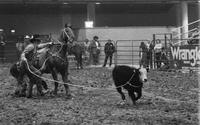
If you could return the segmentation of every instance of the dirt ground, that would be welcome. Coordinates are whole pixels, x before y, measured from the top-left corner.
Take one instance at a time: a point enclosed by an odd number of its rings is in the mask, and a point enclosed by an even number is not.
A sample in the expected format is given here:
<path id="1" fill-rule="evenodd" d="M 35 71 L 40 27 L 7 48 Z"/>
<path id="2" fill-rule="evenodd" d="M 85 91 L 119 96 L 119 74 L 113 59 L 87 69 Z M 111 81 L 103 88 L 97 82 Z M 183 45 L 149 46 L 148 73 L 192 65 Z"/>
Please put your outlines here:
<path id="1" fill-rule="evenodd" d="M 48 94 L 43 97 L 36 96 L 36 90 L 34 90 L 34 97 L 30 99 L 22 97 L 14 97 L 12 94 L 15 89 L 16 81 L 9 73 L 9 64 L 0 67 L 0 125 L 80 125 L 78 124 L 85 125 L 91 124 L 98 125 L 124 125 L 128 124 L 133 125 L 198 125 L 199 122 L 198 117 L 198 95 L 199 91 L 198 84 L 198 75 L 194 73 L 168 72 L 151 70 L 148 74 L 148 82 L 144 84 L 143 91 L 143 95 L 141 99 L 137 101 L 137 105 L 133 106 L 131 100 L 129 99 L 126 90 L 127 103 L 124 105 L 120 105 L 121 97 L 114 88 L 113 81 L 111 75 L 111 69 L 105 68 L 90 68 L 79 70 L 71 69 L 69 77 L 73 84 L 82 86 L 93 87 L 93 88 L 84 89 L 70 86 L 70 88 L 74 98 L 69 99 L 64 96 L 64 87 L 60 84 L 58 95 L 54 96 Z M 54 86 L 52 82 L 47 83 L 52 90 Z M 46 77 L 51 78 L 48 74 L 43 76 Z"/>

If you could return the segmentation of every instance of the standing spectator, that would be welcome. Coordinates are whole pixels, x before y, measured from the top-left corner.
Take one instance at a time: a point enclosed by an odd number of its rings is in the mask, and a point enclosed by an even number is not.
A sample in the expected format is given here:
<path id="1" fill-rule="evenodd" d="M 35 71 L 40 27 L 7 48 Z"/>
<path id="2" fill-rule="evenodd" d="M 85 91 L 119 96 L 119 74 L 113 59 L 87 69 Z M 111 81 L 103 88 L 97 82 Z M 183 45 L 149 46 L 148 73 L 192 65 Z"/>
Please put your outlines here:
<path id="1" fill-rule="evenodd" d="M 156 42 L 154 49 L 155 53 L 155 60 L 157 68 L 160 68 L 161 64 L 161 53 L 162 45 L 161 40 L 157 39 Z"/>
<path id="2" fill-rule="evenodd" d="M 169 69 L 169 62 L 167 56 L 166 49 L 165 51 L 164 47 L 162 47 L 161 52 L 161 65 L 160 69 L 162 70 L 166 70 Z"/>
<path id="3" fill-rule="evenodd" d="M 5 60 L 5 44 L 6 46 L 5 39 L 5 35 L 3 29 L 1 29 L 0 32 L 0 58 L 3 63 Z"/>
<path id="4" fill-rule="evenodd" d="M 151 68 L 152 69 L 153 68 L 152 61 L 152 52 L 154 48 L 154 46 L 153 42 L 149 41 L 148 40 L 147 47 L 147 68 Z"/>
<path id="5" fill-rule="evenodd" d="M 84 53 L 87 66 L 88 65 L 90 61 L 89 59 L 90 59 L 89 46 L 90 44 L 88 39 L 85 39 L 84 42 Z"/>
<path id="6" fill-rule="evenodd" d="M 111 68 L 112 62 L 113 53 L 115 52 L 115 47 L 110 39 L 109 39 L 107 43 L 105 45 L 104 50 L 105 54 L 105 58 L 103 66 L 104 68 L 106 66 L 108 58 L 110 58 L 110 64 L 109 65 Z"/>
<path id="7" fill-rule="evenodd" d="M 99 63 L 100 46 L 100 44 L 98 40 L 98 36 L 94 36 L 92 41 L 91 42 L 89 46 L 89 51 L 91 56 L 91 60 L 95 66 L 96 65 Z"/>
<path id="8" fill-rule="evenodd" d="M 141 42 L 139 50 L 139 54 L 141 58 L 140 63 L 140 68 L 142 66 L 146 68 L 147 66 L 147 47 L 144 42 Z"/>

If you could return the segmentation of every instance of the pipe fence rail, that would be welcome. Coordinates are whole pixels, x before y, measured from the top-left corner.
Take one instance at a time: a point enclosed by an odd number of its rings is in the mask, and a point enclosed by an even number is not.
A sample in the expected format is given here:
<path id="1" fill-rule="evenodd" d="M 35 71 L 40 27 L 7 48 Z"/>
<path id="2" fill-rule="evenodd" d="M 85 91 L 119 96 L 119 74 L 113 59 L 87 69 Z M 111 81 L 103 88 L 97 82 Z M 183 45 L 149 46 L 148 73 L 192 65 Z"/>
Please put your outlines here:
<path id="1" fill-rule="evenodd" d="M 174 55 L 179 56 L 183 56 L 185 55 L 180 55 L 185 52 L 186 54 L 191 55 L 190 51 L 194 51 L 198 53 L 195 53 L 197 58 L 195 58 L 195 62 L 200 60 L 199 53 L 199 43 L 200 39 L 154 39 L 153 41 L 145 40 L 122 40 L 112 41 L 115 46 L 116 50 L 116 51 L 113 56 L 113 64 L 116 65 L 124 65 L 139 66 L 141 62 L 140 50 L 139 50 L 141 42 L 147 43 L 147 42 L 155 44 L 156 40 L 160 40 L 163 46 L 165 54 L 166 54 L 166 60 L 160 59 L 158 61 L 156 57 L 155 59 L 155 55 L 156 55 L 154 50 L 152 50 L 152 57 L 150 61 L 149 67 L 156 69 L 158 68 L 157 63 L 166 63 L 168 64 L 170 68 L 174 68 L 174 66 L 178 64 L 176 63 L 181 61 L 175 59 Z M 1 45 L 0 48 L 0 63 L 10 63 L 17 62 L 19 58 L 19 53 L 16 47 L 16 41 L 7 41 L 5 45 Z M 109 40 L 100 40 L 101 48 L 100 46 L 99 65 L 103 65 L 105 57 L 104 49 L 105 45 L 105 43 Z M 75 68 L 76 64 L 75 56 L 71 55 L 68 56 L 70 66 Z M 89 57 L 86 57 L 86 55 L 83 55 L 83 62 L 85 66 L 87 61 L 88 61 Z M 191 61 L 191 57 L 187 56 L 189 60 L 185 60 L 182 62 Z M 171 44 L 177 42 L 181 41 L 181 44 Z M 179 48 L 177 50 L 177 47 L 181 47 Z M 184 47 L 187 46 L 189 47 Z"/>

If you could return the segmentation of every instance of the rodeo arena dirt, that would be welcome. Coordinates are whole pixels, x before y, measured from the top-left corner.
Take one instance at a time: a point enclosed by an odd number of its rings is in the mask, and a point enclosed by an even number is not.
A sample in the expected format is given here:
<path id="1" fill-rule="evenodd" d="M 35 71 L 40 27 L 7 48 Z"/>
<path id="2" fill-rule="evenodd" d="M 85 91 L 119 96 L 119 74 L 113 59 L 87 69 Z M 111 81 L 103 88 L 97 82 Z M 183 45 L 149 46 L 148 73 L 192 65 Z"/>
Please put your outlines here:
<path id="1" fill-rule="evenodd" d="M 61 77 L 59 75 L 59 85 L 57 95 L 47 92 L 44 96 L 37 95 L 37 90 L 35 86 L 33 89 L 33 98 L 20 97 L 13 95 L 17 85 L 16 79 L 9 72 L 12 63 L 1 62 L 0 73 L 1 77 L 0 92 L 0 125 L 45 125 L 86 124 L 95 124 L 99 125 L 103 124 L 107 125 L 108 124 L 130 124 L 141 125 L 145 124 L 160 125 L 177 125 L 175 124 L 187 125 L 191 124 L 193 125 L 198 124 L 198 95 L 199 91 L 198 84 L 199 73 L 191 69 L 189 70 L 183 70 L 178 68 L 178 66 L 173 66 L 169 68 L 163 69 L 162 68 L 158 69 L 154 63 L 155 59 L 154 58 L 152 66 L 147 74 L 147 82 L 143 82 L 142 92 L 142 96 L 134 105 L 125 88 L 124 91 L 127 100 L 123 102 L 120 95 L 117 91 L 112 76 L 113 66 L 120 62 L 119 55 L 121 47 L 134 48 L 128 45 L 123 47 L 119 44 L 115 44 L 117 51 L 115 54 L 114 63 L 111 67 L 102 67 L 102 65 L 87 65 L 85 62 L 83 69 L 77 69 L 72 55 L 68 57 L 69 61 L 69 78 L 70 82 L 68 83 L 72 95 L 70 98 L 66 97 L 64 87 L 60 84 L 64 84 Z M 51 90 L 54 88 L 52 76 L 45 74 L 42 76 Z M 139 67 L 139 65 L 127 64 L 119 64 L 124 65 Z M 28 82 L 27 77 L 24 81 Z M 100 58 L 104 56 L 102 54 Z M 132 44 L 131 41 L 128 42 Z"/>

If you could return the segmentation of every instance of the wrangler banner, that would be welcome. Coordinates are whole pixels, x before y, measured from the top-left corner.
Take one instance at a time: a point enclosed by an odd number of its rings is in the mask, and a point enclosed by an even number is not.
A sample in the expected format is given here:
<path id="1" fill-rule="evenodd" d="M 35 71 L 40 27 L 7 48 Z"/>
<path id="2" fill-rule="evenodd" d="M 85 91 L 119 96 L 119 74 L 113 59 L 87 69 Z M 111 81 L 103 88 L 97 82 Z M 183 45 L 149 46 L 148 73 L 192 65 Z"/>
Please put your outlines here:
<path id="1" fill-rule="evenodd" d="M 171 51 L 173 60 L 178 63 L 179 67 L 181 68 L 185 68 L 198 69 L 196 68 L 200 66 L 200 46 L 196 45 L 185 45 L 181 46 L 177 46 L 171 47 Z"/>

